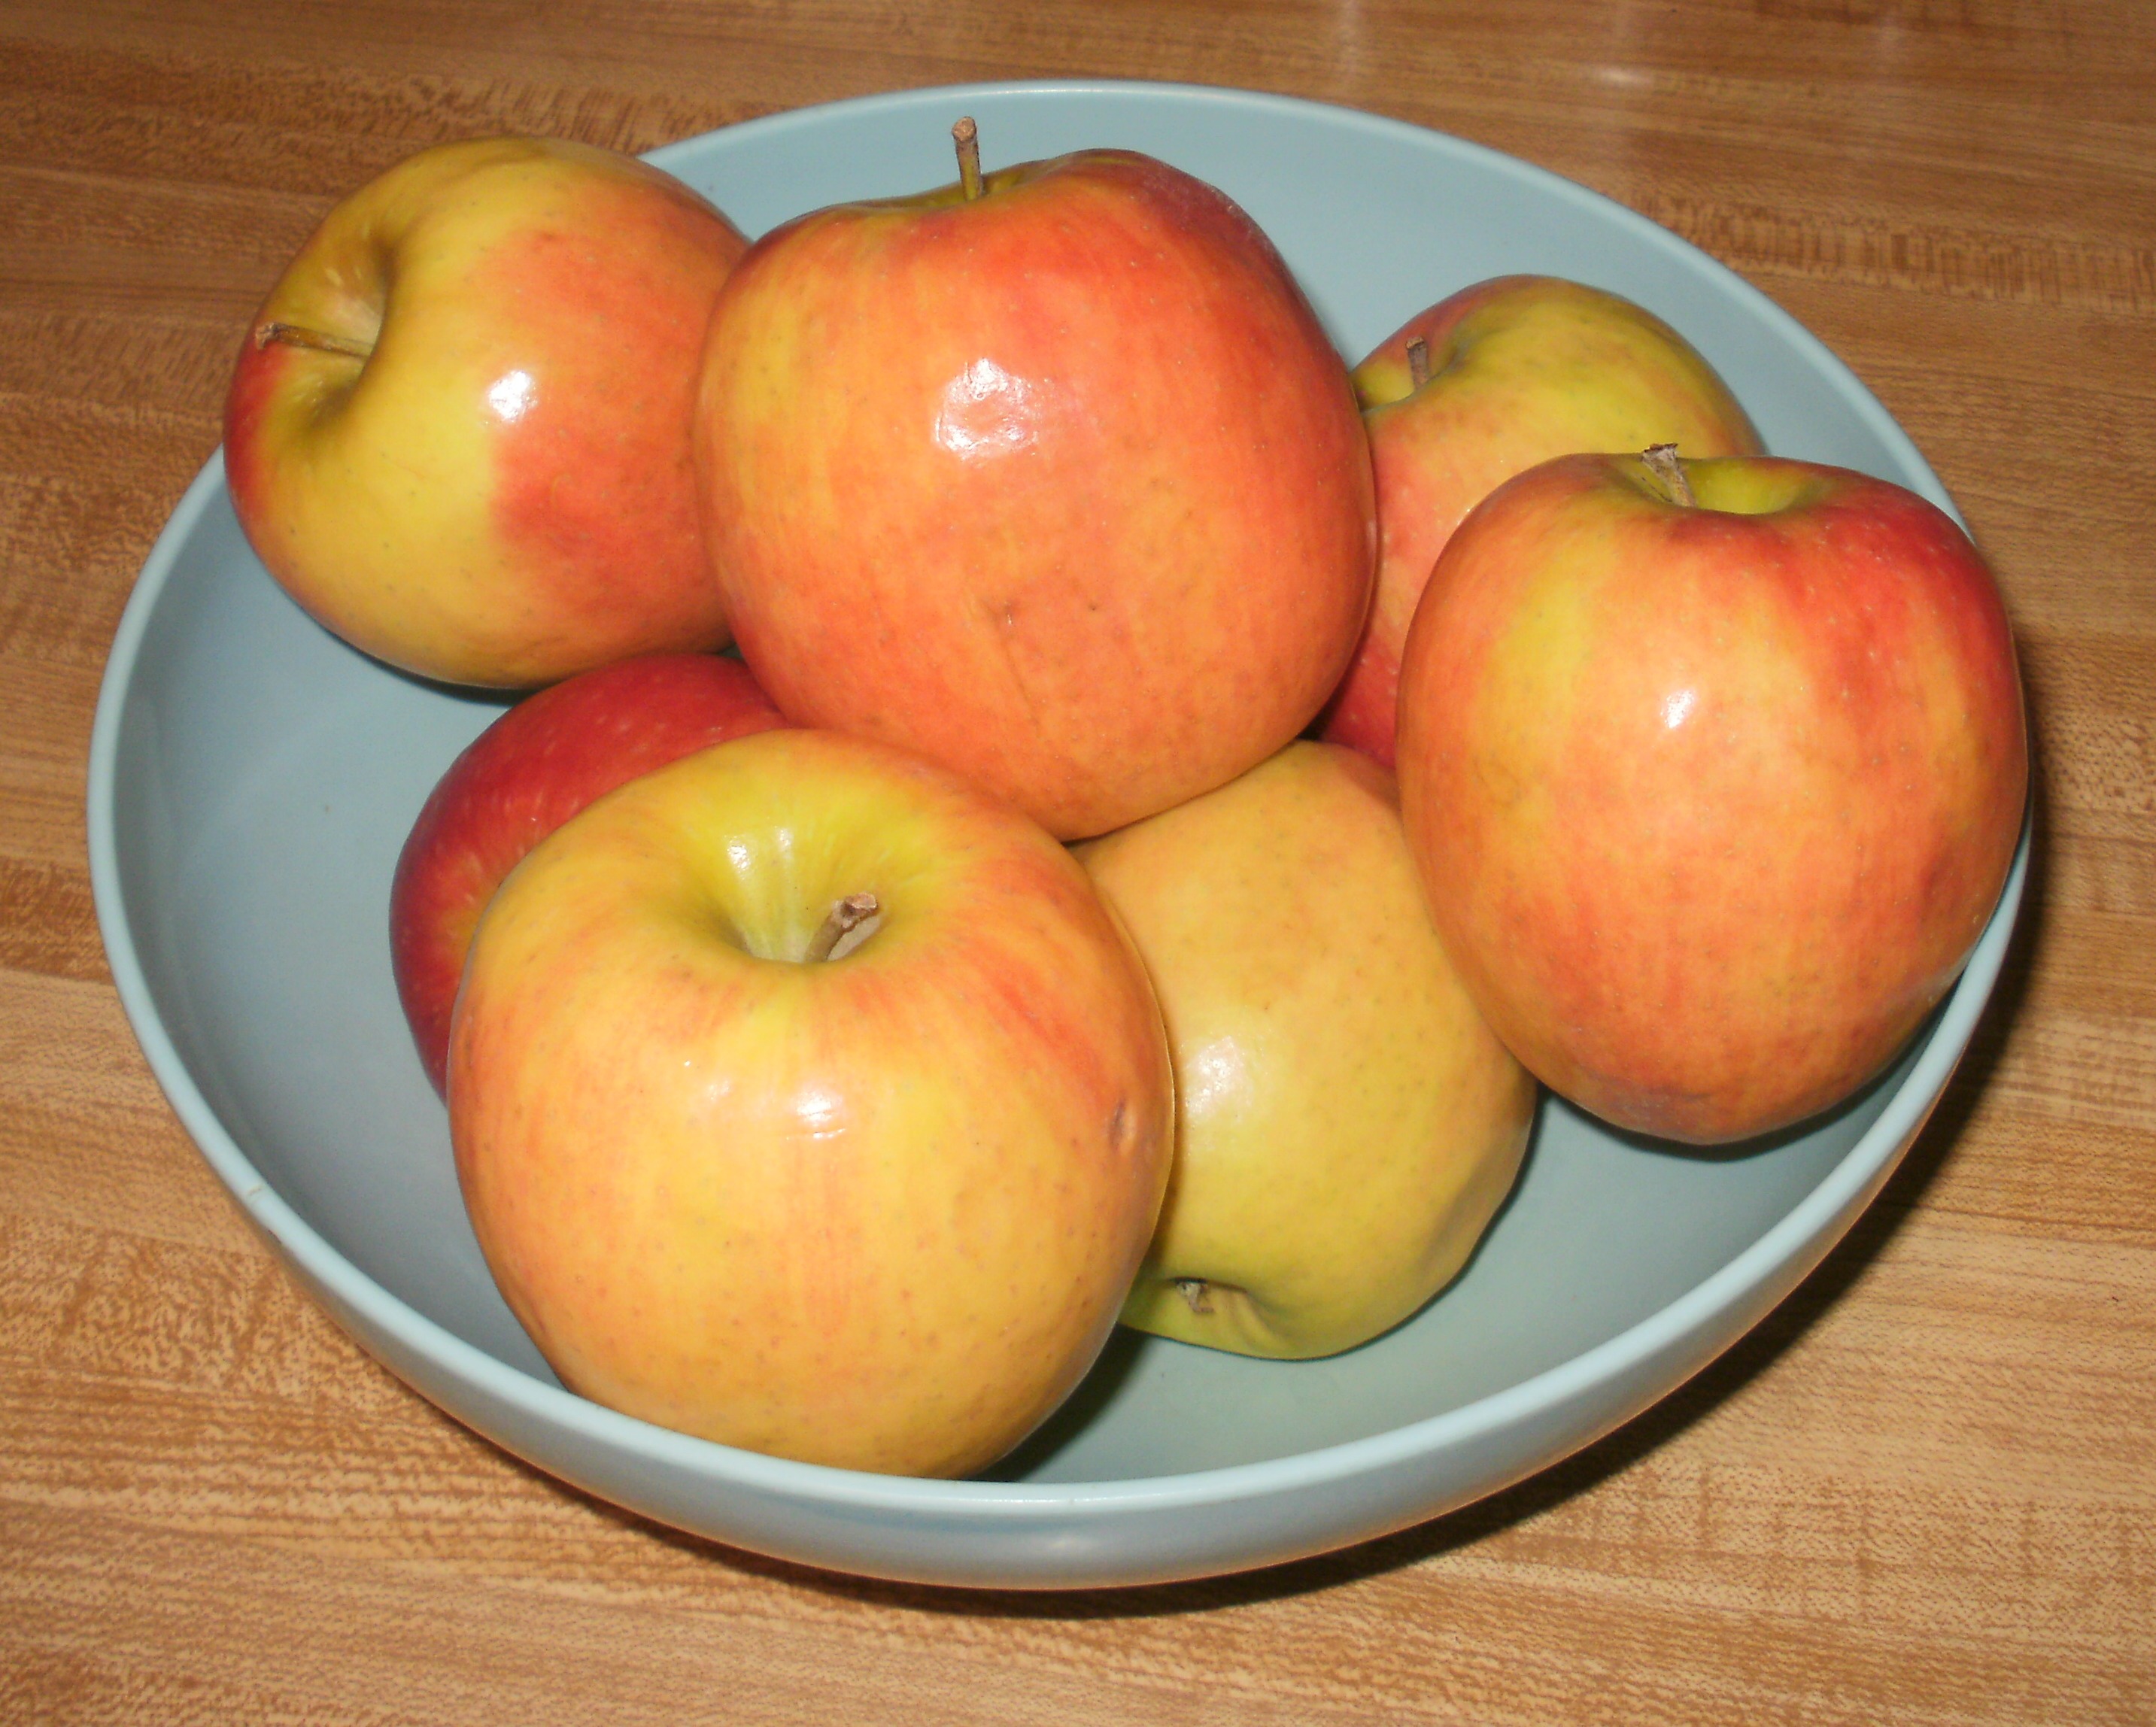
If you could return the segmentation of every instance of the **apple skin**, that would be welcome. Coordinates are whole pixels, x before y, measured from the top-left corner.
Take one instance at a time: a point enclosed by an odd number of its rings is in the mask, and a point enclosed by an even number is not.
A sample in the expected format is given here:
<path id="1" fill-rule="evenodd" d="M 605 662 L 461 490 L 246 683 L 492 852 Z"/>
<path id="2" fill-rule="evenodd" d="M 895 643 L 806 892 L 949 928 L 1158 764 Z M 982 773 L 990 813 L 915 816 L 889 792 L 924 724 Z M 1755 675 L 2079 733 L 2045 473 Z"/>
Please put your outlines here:
<path id="1" fill-rule="evenodd" d="M 937 761 L 1070 839 L 1109 830 L 1220 785 L 1280 748 L 1312 720 L 1345 667 L 1367 609 L 1376 539 L 1368 449 L 1345 369 L 1269 241 L 1218 191 L 1147 156 L 1103 150 L 1004 170 L 970 202 L 956 187 L 910 199 L 835 206 L 778 228 L 752 248 L 721 293 L 705 357 L 696 438 L 713 559 L 742 653 L 789 719 L 879 738 Z"/>
<path id="2" fill-rule="evenodd" d="M 1883 1068 L 1955 978 L 1996 904 L 2023 823 L 2028 761 L 2021 689 L 2007 617 L 1992 575 L 1960 529 L 1934 505 L 1893 484 L 1842 469 L 1760 457 L 1682 464 L 1701 508 L 1678 504 L 1638 458 L 1573 456 L 1537 467 L 1493 493 L 1451 538 L 1409 636 L 1400 688 L 1400 782 L 1407 832 L 1443 941 L 1496 1033 L 1551 1089 L 1620 1126 L 1698 1144 L 1732 1141 L 1803 1120 L 1843 1099 Z"/>
<path id="3" fill-rule="evenodd" d="M 1460 1271 L 1512 1184 L 1525 1150 L 1537 1098 L 1535 1084 L 1483 1022 L 1437 941 L 1405 844 L 1392 772 L 1344 747 L 1300 741 L 1223 788 L 1079 848 L 1087 870 L 1132 933 L 1159 997 L 1176 1068 L 1176 1160 L 1154 1240 L 1123 1309 L 1124 1323 L 1182 1340 L 1258 1356 L 1300 1358 L 1332 1354 L 1368 1340 L 1416 1312 Z"/>
<path id="4" fill-rule="evenodd" d="M 580 674 L 531 695 L 506 711 L 457 757 L 424 805 L 399 856 L 390 899 L 391 956 L 398 996 L 426 1072 L 438 1093 L 444 1091 L 451 1012 L 470 944 L 485 905 L 503 878 L 541 840 L 600 795 L 698 749 L 786 723 L 743 664 L 713 654 L 676 653 L 640 656 Z"/>
<path id="5" fill-rule="evenodd" d="M 645 776 L 588 807 L 535 849 L 502 884 L 480 923 L 454 1017 L 449 1101 L 458 1169 L 476 1235 L 510 1306 L 569 1386 L 619 1411 L 722 1443 L 814 1463 L 892 1473 L 964 1475 L 1006 1452 L 1068 1395 L 1104 1343 L 1152 1232 L 1173 1152 L 1173 1084 L 1164 1032 L 1141 961 L 1076 861 L 1032 822 L 914 757 L 835 734 L 780 729 L 724 743 Z M 881 925 L 843 959 L 796 964 L 833 903 L 860 891 L 878 897 Z"/>
<path id="6" fill-rule="evenodd" d="M 1708 363 L 1666 323 L 1625 298 L 1559 278 L 1512 274 L 1469 286 L 1419 315 L 1377 347 L 1352 375 L 1365 416 L 1377 489 L 1381 553 L 1372 613 L 1353 664 L 1326 714 L 1321 734 L 1393 766 L 1399 659 L 1415 608 L 1447 538 L 1476 502 L 1511 476 L 1560 454 L 1636 450 L 1666 441 L 1696 458 L 1758 454 L 1763 447 L 1745 413 Z M 1428 346 L 1429 382 L 1414 386 L 1407 346 L 1418 337 Z"/>
<path id="7" fill-rule="evenodd" d="M 419 674 L 467 684 L 527 688 L 639 653 L 725 647 L 726 618 L 703 556 L 688 437 L 697 357 L 718 287 L 747 243 L 716 210 L 678 181 L 630 157 L 562 141 L 501 137 L 437 146 L 406 159 L 336 207 L 290 265 L 249 328 L 225 407 L 225 469 L 242 527 L 270 572 L 317 621 L 364 651 Z M 372 349 L 364 357 L 262 338 L 271 325 L 298 325 Z"/>

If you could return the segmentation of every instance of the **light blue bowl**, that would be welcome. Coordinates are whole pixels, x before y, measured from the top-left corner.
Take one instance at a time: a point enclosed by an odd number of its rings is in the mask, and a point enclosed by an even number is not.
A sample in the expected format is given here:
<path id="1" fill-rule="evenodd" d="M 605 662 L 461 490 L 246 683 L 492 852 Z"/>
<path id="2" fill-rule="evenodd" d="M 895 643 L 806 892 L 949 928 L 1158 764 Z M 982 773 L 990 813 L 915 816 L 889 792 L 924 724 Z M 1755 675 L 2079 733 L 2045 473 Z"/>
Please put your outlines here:
<path id="1" fill-rule="evenodd" d="M 444 1113 L 422 1074 L 393 996 L 385 930 L 389 879 L 403 835 L 440 771 L 499 709 L 398 676 L 328 637 L 283 597 L 244 545 L 215 459 L 187 493 L 147 561 L 110 657 L 91 750 L 89 819 L 95 902 L 120 994 L 155 1073 L 211 1166 L 303 1281 L 363 1345 L 439 1406 L 537 1467 L 661 1521 L 779 1557 L 884 1576 L 955 1584 L 1059 1586 L 1160 1581 L 1250 1567 L 1349 1544 L 1464 1504 L 1567 1455 L 1663 1396 L 1744 1333 L 1820 1258 L 1887 1178 L 1944 1088 L 1996 978 L 2025 878 L 2026 837 L 1998 910 L 1958 986 L 1891 1074 L 1809 1131 L 1741 1156 L 1689 1156 L 1622 1139 L 1560 1104 L 1545 1104 L 1522 1182 L 1465 1276 L 1414 1320 L 1363 1350 L 1315 1364 L 1259 1363 L 1122 1333 L 1075 1399 L 993 1478 L 953 1484 L 839 1472 L 734 1450 L 639 1423 L 562 1391 L 501 1300 L 470 1234 L 453 1173 Z M 751 233 L 826 202 L 923 188 L 952 177 L 948 126 L 963 111 L 978 118 L 990 166 L 1102 144 L 1148 151 L 1227 189 L 1277 242 L 1345 354 L 1358 357 L 1409 315 L 1470 281 L 1512 270 L 1563 274 L 1626 294 L 1682 330 L 1727 377 L 1775 451 L 1871 470 L 1948 505 L 1938 480 L 1882 407 L 1820 344 L 1741 279 L 1665 231 L 1584 189 L 1491 151 L 1404 125 L 1282 98 L 1164 85 L 1017 85 L 910 93 L 790 113 L 670 146 L 653 159 L 703 190 Z"/>

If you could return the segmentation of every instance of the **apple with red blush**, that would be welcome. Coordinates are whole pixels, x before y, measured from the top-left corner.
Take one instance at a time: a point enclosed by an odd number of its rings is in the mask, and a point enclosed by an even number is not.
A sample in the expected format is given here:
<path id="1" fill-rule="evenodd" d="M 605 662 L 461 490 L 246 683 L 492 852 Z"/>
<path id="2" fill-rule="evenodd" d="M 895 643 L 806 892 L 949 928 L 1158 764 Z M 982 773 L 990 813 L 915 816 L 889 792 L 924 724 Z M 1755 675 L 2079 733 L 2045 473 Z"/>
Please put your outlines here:
<path id="1" fill-rule="evenodd" d="M 1376 484 L 1381 554 L 1371 615 L 1348 672 L 1328 707 L 1321 735 L 1393 765 L 1399 660 L 1415 608 L 1447 538 L 1471 509 L 1506 479 L 1555 456 L 1580 452 L 1630 451 L 1666 442 L 1697 458 L 1758 453 L 1763 448 L 1748 418 L 1713 368 L 1680 334 L 1647 310 L 1615 294 L 1558 277 L 1516 274 L 1477 282 L 1416 315 L 1379 345 L 1352 374 L 1365 415 Z"/>
<path id="2" fill-rule="evenodd" d="M 1143 964 L 1077 860 L 1033 822 L 929 764 L 865 740 L 791 728 L 730 741 L 645 775 L 564 823 L 505 881 L 480 924 L 454 1017 L 448 1097 L 458 1172 L 474 1229 L 506 1302 L 567 1386 L 618 1411 L 721 1443 L 839 1468 L 963 1476 L 1003 1455 L 1065 1398 L 1104 1345 L 1154 1227 L 1173 1150 L 1173 1086 L 1165 1033 Z"/>
<path id="3" fill-rule="evenodd" d="M 2029 766 L 2022 693 L 2007 615 L 1992 574 L 1959 525 L 1929 501 L 1890 483 L 1839 468 L 1760 457 L 1685 462 L 1665 447 L 1640 456 L 1563 457 L 1512 479 L 1477 506 L 1449 541 L 1409 634 L 1399 691 L 1399 782 L 1407 833 L 1445 948 L 1497 1035 L 1552 1089 L 1619 1126 L 1693 1143 L 1729 1142 L 1790 1125 L 1835 1105 L 1882 1070 L 1956 978 L 1998 901 L 2023 823 Z"/>
<path id="4" fill-rule="evenodd" d="M 939 761 L 1070 839 L 1116 828 L 1223 784 L 1276 751 L 1312 720 L 1345 668 L 1367 611 L 1376 536 L 1368 448 L 1346 370 L 1271 243 L 1224 194 L 1154 158 L 1102 149 L 981 173 L 967 121 L 958 183 L 915 197 L 837 205 L 791 221 L 757 242 L 721 290 L 704 357 L 696 437 L 713 563 L 743 655 L 790 718 L 875 738 Z"/>
<path id="5" fill-rule="evenodd" d="M 411 672 L 459 684 L 526 689 L 639 653 L 723 648 L 729 639 L 722 602 L 705 566 L 688 440 L 697 358 L 716 294 L 747 242 L 716 208 L 677 179 L 630 156 L 565 141 L 501 137 L 442 145 L 408 157 L 333 208 L 288 267 L 251 324 L 227 398 L 225 474 L 243 530 L 273 577 L 318 621 L 360 648 Z"/>

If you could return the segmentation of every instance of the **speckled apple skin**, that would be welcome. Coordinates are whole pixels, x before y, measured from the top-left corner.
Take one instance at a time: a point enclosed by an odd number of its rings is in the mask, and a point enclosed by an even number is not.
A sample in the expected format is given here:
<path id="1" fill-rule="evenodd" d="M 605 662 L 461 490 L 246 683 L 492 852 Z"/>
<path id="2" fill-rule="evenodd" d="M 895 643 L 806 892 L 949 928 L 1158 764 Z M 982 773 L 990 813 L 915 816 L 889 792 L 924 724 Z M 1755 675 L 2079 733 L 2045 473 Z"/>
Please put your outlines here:
<path id="1" fill-rule="evenodd" d="M 1016 1443 L 1067 1396 L 1104 1343 L 1152 1231 L 1173 1151 L 1173 1081 L 1164 1032 L 1141 961 L 1074 858 L 1029 820 L 913 757 L 839 735 L 778 729 L 715 746 L 634 782 L 563 825 L 511 874 L 481 920 L 453 1021 L 449 1099 L 458 1170 L 475 1232 L 506 1301 L 567 1384 L 594 1400 L 674 1429 L 787 1458 L 890 1473 L 957 1476 L 979 1468 Z M 797 963 L 833 902 L 865 890 L 881 904 L 881 926 L 843 959 Z"/>
<path id="2" fill-rule="evenodd" d="M 1374 564 L 1374 510 L 1367 444 L 1345 369 L 1270 243 L 1225 196 L 1163 163 L 1127 152 L 1095 151 L 1004 171 L 970 203 L 952 190 L 908 201 L 834 206 L 760 239 L 722 290 L 706 356 L 696 434 L 713 556 L 742 650 L 788 717 L 909 747 L 1012 802 L 1066 839 L 1117 828 L 1227 782 L 1296 735 L 1335 686 L 1363 623 Z"/>
<path id="3" fill-rule="evenodd" d="M 1758 454 L 1763 448 L 1748 416 L 1712 368 L 1674 329 L 1636 304 L 1609 292 L 1552 276 L 1512 275 L 1472 284 L 1407 321 L 1357 367 L 1352 377 L 1364 411 L 1375 476 L 1381 554 L 1371 616 L 1351 667 L 1326 713 L 1321 735 L 1394 764 L 1399 659 L 1414 611 L 1446 540 L 1471 508 L 1506 479 L 1559 454 L 1635 451 L 1672 442 L 1686 458 Z M 1415 387 L 1407 348 L 1418 337 L 1428 346 L 1429 382 Z"/>
<path id="4" fill-rule="evenodd" d="M 1299 741 L 1224 787 L 1079 848 L 1088 871 L 1131 930 L 1158 993 L 1177 1069 L 1177 1155 L 1161 1222 L 1124 1311 L 1126 1323 L 1179 1340 L 1262 1357 L 1308 1358 L 1354 1347 L 1409 1318 L 1460 1271 L 1517 1175 L 1534 1115 L 1536 1085 L 1483 1020 L 1437 940 L 1406 846 L 1391 771 L 1340 746 Z"/>
<path id="5" fill-rule="evenodd" d="M 540 841 L 599 796 L 698 749 L 786 723 L 746 668 L 737 661 L 709 653 L 640 655 L 566 679 L 523 700 L 487 728 L 451 765 L 424 804 L 399 854 L 390 899 L 391 959 L 399 997 L 424 1068 L 438 1094 L 444 1090 L 451 1012 L 470 941 L 488 899 L 511 869 Z"/>
<path id="6" fill-rule="evenodd" d="M 2022 694 L 2006 613 L 1989 569 L 1954 521 L 1912 492 L 1849 471 L 1758 457 L 1686 464 L 1703 508 L 1681 508 L 1634 458 L 1565 457 L 1511 480 L 1473 512 L 1451 540 L 1409 638 L 1400 694 L 1400 781 L 1407 832 L 1443 941 L 1498 1034 L 1553 1089 L 1620 1126 L 1691 1142 L 1728 1142 L 1796 1122 L 1837 1102 L 1881 1069 L 1957 976 L 1996 903 L 2021 827 L 2028 775 Z"/>
<path id="7" fill-rule="evenodd" d="M 747 241 L 715 208 L 675 179 L 629 156 L 562 141 L 500 137 L 436 146 L 399 163 L 335 208 L 290 264 L 250 325 L 225 407 L 225 469 L 242 527 L 270 572 L 317 620 L 359 648 L 403 669 L 455 683 L 527 688 L 639 653 L 725 647 L 725 609 L 704 561 L 690 450 L 690 416 L 701 344 L 717 290 Z M 374 345 L 367 359 L 258 338 L 280 321 Z"/>

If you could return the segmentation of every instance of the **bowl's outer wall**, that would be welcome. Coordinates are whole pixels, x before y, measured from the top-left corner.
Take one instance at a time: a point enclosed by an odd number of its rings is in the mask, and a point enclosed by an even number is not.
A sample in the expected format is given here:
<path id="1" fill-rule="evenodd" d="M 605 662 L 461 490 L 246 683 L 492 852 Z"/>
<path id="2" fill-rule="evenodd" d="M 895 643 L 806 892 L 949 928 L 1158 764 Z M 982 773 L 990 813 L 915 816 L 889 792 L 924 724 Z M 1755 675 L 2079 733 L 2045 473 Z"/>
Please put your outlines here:
<path id="1" fill-rule="evenodd" d="M 1686 1159 L 1627 1144 L 1563 1109 L 1546 1107 L 1522 1191 L 1455 1293 L 1368 1350 L 1285 1369 L 1150 1341 L 1126 1347 L 1121 1381 L 1020 1455 L 1006 1481 L 947 1484 L 848 1474 L 724 1449 L 635 1422 L 562 1392 L 499 1301 L 462 1217 L 442 1122 L 398 1017 L 378 909 L 403 828 L 441 768 L 498 705 L 402 679 L 330 641 L 277 594 L 243 546 L 213 460 L 154 550 L 116 638 L 93 738 L 90 815 L 93 883 L 117 986 L 152 1067 L 212 1166 L 319 1299 L 378 1357 L 441 1407 L 539 1467 L 654 1518 L 752 1549 L 835 1569 L 942 1583 L 1060 1587 L 1163 1581 L 1276 1562 L 1390 1530 L 1481 1496 L 1573 1450 L 1656 1400 L 1743 1333 L 1822 1256 L 1887 1176 L 1943 1089 L 1995 977 L 2025 875 L 2026 848 L 1969 973 L 1896 1070 L 1829 1120 L 1748 1157 Z M 1278 99 L 1149 86 L 1046 86 L 918 93 L 776 116 L 657 152 L 752 232 L 832 198 L 911 190 L 948 177 L 947 121 L 974 113 L 994 161 L 1109 142 L 1149 150 L 1227 187 L 1276 238 L 1351 358 L 1424 305 L 1480 276 L 1524 269 L 1566 273 L 1631 295 L 1684 330 L 1730 379 L 1775 449 L 1880 472 L 1948 505 L 1936 479 L 1875 400 L 1791 320 L 1697 252 L 1592 194 L 1473 146 L 1368 116 Z M 1605 1239 L 1598 1275 L 1622 1287 L 1566 1289 L 1547 1266 L 1592 1263 L 1590 1233 L 1628 1199 L 1633 1212 L 1691 1219 L 1697 1256 L 1625 1254 Z M 1216 1433 L 1194 1432 L 1190 1411 L 1235 1410 Z"/>
<path id="2" fill-rule="evenodd" d="M 528 1463 L 646 1517 L 738 1546 L 816 1566 L 904 1581 L 991 1588 L 1079 1588 L 1177 1581 L 1291 1560 L 1382 1535 L 1476 1501 L 1567 1457 L 1641 1412 L 1712 1361 L 1794 1289 L 1868 1203 L 1915 1135 L 1912 1130 L 1868 1182 L 1766 1281 L 1608 1376 L 1522 1414 L 1358 1473 L 1316 1481 L 1293 1493 L 1253 1481 L 1245 1491 L 1192 1499 L 1174 1492 L 1175 1478 L 1112 1504 L 1076 1494 L 1062 1501 L 954 1499 L 883 1514 L 833 1502 L 816 1490 L 716 1496 L 698 1463 L 635 1458 L 602 1437 L 565 1432 L 544 1412 L 491 1394 L 342 1300 L 300 1259 L 279 1249 L 293 1270 L 347 1330 L 415 1389 Z"/>

